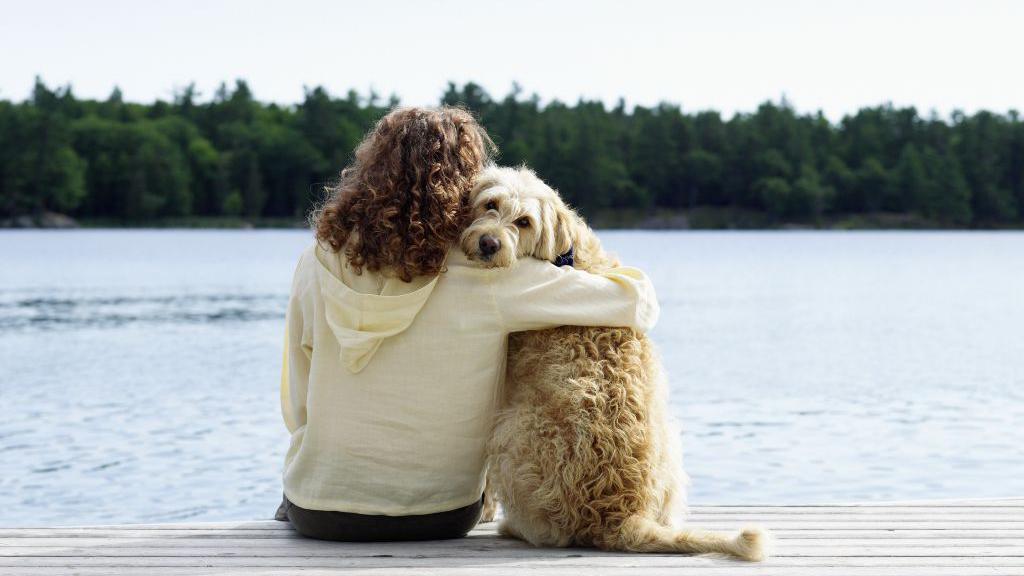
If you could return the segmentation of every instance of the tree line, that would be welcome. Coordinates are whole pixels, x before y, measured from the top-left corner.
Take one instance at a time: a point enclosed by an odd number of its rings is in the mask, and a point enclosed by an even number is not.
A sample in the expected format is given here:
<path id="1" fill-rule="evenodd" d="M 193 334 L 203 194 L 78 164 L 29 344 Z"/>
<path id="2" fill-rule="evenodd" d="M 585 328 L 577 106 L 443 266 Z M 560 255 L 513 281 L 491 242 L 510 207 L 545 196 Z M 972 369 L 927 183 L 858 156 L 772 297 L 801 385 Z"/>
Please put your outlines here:
<path id="1" fill-rule="evenodd" d="M 889 105 L 865 108 L 832 123 L 821 114 L 799 114 L 785 101 L 764 103 L 753 112 L 724 117 L 716 111 L 685 112 L 674 104 L 628 109 L 622 101 L 610 109 L 601 102 L 580 100 L 573 105 L 524 96 L 518 87 L 499 100 L 474 83 L 448 86 L 440 102 L 464 105 L 476 113 L 499 147 L 501 164 L 529 164 L 585 214 L 600 212 L 716 209 L 763 214 L 769 223 L 814 223 L 849 215 L 894 214 L 941 226 L 1011 226 L 1024 224 L 1024 125 L 1018 113 L 954 113 L 947 119 Z M 306 89 L 302 102 L 291 107 L 256 101 L 244 80 L 220 88 L 204 102 L 191 86 L 177 92 L 172 100 L 143 104 L 125 102 L 117 88 L 105 101 L 77 99 L 69 87 L 49 88 L 38 79 L 29 98 L 22 102 L 0 101 L 0 218 L 54 211 L 81 218 L 133 224 L 188 217 L 229 217 L 249 219 L 301 219 L 351 158 L 352 150 L 373 123 L 399 101 L 351 92 L 336 98 L 320 87 Z"/>

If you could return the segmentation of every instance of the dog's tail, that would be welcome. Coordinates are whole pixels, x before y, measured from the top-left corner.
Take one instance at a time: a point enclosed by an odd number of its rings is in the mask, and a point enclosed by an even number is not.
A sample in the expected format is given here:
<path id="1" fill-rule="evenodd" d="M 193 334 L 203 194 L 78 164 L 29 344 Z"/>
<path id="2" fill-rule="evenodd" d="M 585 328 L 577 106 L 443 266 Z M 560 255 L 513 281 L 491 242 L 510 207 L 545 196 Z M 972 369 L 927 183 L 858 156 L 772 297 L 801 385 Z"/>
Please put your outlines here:
<path id="1" fill-rule="evenodd" d="M 662 525 L 650 519 L 639 516 L 634 516 L 623 523 L 619 537 L 619 543 L 622 549 L 629 551 L 653 553 L 718 553 L 730 555 L 747 561 L 761 561 L 767 557 L 767 536 L 762 529 L 755 527 L 745 528 L 737 535 L 728 535 L 697 529 L 676 529 Z"/>

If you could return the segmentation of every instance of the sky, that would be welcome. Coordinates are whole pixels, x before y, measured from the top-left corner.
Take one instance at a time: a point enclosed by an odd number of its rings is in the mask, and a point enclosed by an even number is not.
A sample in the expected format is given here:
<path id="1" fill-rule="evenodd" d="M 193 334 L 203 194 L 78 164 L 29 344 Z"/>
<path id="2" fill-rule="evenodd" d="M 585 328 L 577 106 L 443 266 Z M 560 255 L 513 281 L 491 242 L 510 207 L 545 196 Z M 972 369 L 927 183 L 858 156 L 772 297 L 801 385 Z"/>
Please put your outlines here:
<path id="1" fill-rule="evenodd" d="M 785 98 L 801 112 L 821 111 L 834 120 L 861 107 L 887 103 L 938 112 L 1024 109 L 1024 0 L 864 0 L 572 1 L 326 1 L 116 1 L 0 0 L 0 99 L 24 100 L 37 74 L 50 86 L 70 83 L 78 97 L 106 98 L 116 84 L 127 100 L 141 102 L 172 98 L 175 90 L 192 83 L 208 98 L 222 81 L 246 79 L 258 99 L 288 104 L 302 100 L 304 86 L 322 85 L 335 95 L 352 90 L 398 96 L 405 104 L 436 104 L 448 81 L 476 81 L 494 97 L 504 97 L 515 82 L 545 100 L 601 99 L 612 106 L 621 97 L 631 106 L 673 102 L 687 111 L 713 109 L 727 114 L 752 111 L 763 101 Z"/>

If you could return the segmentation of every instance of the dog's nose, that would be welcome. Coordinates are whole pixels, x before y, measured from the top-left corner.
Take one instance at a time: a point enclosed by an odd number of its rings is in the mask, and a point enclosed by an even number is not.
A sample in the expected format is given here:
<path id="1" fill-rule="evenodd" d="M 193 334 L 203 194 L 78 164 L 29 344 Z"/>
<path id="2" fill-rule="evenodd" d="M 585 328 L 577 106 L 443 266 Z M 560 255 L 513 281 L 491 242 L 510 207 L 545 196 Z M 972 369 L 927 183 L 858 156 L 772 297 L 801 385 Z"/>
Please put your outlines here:
<path id="1" fill-rule="evenodd" d="M 499 251 L 501 245 L 498 239 L 490 235 L 482 235 L 479 240 L 479 247 L 480 251 L 483 256 L 490 256 Z"/>

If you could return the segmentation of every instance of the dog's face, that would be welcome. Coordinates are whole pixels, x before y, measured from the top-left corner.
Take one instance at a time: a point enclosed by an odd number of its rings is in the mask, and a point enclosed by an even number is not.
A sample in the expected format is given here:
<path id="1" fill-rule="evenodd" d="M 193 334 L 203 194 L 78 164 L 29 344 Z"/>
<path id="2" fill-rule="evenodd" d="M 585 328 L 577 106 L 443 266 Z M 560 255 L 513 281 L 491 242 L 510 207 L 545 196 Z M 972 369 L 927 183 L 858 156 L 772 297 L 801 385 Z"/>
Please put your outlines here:
<path id="1" fill-rule="evenodd" d="M 564 203 L 555 191 L 544 183 L 530 169 L 489 167 L 480 174 L 470 194 L 472 222 L 462 235 L 460 242 L 462 249 L 468 257 L 486 267 L 508 267 L 524 256 L 550 261 L 568 251 L 573 244 L 572 231 L 576 216 Z"/>

